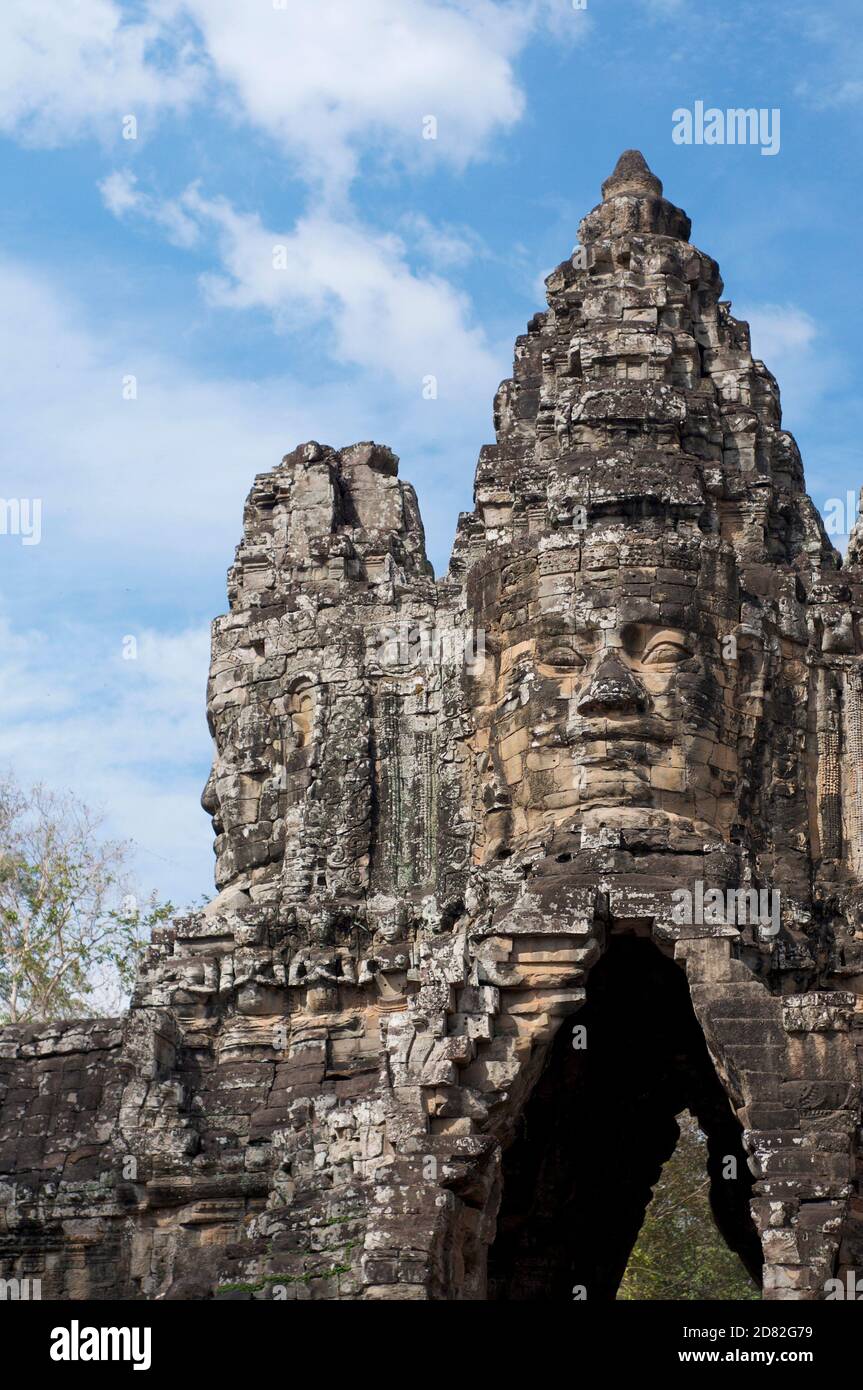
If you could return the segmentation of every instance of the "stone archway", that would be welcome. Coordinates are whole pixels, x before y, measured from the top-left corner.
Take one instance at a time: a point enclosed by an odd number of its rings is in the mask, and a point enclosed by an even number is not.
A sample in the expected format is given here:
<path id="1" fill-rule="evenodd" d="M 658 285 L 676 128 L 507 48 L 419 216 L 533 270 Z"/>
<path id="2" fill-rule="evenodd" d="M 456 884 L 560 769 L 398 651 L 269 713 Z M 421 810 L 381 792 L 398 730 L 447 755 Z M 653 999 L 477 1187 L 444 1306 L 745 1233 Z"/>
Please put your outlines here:
<path id="1" fill-rule="evenodd" d="M 563 1024 L 551 1046 L 544 1070 L 524 1109 L 514 1140 L 503 1156 L 503 1190 L 495 1239 L 489 1254 L 489 1298 L 513 1300 L 570 1301 L 579 1285 L 591 1301 L 614 1299 L 661 1168 L 674 1149 L 679 1133 L 675 1116 L 690 1108 L 708 1137 L 708 1171 L 711 1178 L 711 1207 L 726 1242 L 760 1282 L 761 1249 L 749 1208 L 753 1179 L 746 1165 L 742 1128 L 717 1076 L 692 1004 L 684 972 L 661 952 L 646 935 L 611 933 L 606 951 L 591 972 L 584 1006 Z M 573 1027 L 584 1029 L 584 1048 L 573 1048 Z"/>

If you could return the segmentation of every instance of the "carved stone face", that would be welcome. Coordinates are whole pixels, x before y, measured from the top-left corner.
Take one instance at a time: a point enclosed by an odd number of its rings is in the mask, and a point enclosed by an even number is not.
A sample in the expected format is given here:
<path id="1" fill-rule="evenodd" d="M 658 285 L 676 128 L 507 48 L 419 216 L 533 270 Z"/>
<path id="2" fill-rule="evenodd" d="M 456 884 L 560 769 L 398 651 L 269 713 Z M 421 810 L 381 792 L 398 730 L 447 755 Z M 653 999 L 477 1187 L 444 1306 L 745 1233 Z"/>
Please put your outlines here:
<path id="1" fill-rule="evenodd" d="M 316 691 L 313 681 L 305 676 L 293 679 L 277 695 L 257 695 L 253 677 L 260 672 L 261 652 L 243 668 L 246 701 L 238 710 L 232 707 L 210 711 L 214 742 L 214 762 L 200 802 L 211 817 L 216 840 L 216 883 L 221 889 L 241 874 L 258 881 L 273 859 L 268 844 L 273 825 L 287 814 L 297 819 L 310 779 L 310 770 L 316 757 L 315 736 Z M 237 667 L 228 678 L 237 683 Z"/>
<path id="2" fill-rule="evenodd" d="M 272 822 L 278 814 L 281 787 L 274 770 L 274 732 L 277 738 L 282 721 L 270 720 L 259 708 L 247 707 L 235 718 L 220 717 L 217 721 L 213 767 L 202 794 L 201 804 L 211 817 L 215 836 L 217 887 L 222 888 L 240 874 L 246 874 L 267 860 L 266 847 L 252 831 L 255 826 Z"/>
<path id="3" fill-rule="evenodd" d="M 714 548 L 705 572 L 697 545 L 652 543 L 650 560 L 638 538 L 627 530 L 611 545 L 605 532 L 602 541 L 555 555 L 516 557 L 501 572 L 495 663 L 482 695 L 488 703 L 478 719 L 486 745 L 486 857 L 541 828 L 582 821 L 621 824 L 643 817 L 645 807 L 663 820 L 684 818 L 726 835 L 734 817 L 739 725 L 738 665 L 726 639 L 736 629 L 739 611 L 728 590 L 736 587 Z M 717 594 L 717 570 L 726 577 L 725 589 Z"/>
<path id="4" fill-rule="evenodd" d="M 374 940 L 389 944 L 406 940 L 408 927 L 407 910 L 404 901 L 385 895 L 377 895 L 369 902 L 369 920 L 374 933 Z"/>

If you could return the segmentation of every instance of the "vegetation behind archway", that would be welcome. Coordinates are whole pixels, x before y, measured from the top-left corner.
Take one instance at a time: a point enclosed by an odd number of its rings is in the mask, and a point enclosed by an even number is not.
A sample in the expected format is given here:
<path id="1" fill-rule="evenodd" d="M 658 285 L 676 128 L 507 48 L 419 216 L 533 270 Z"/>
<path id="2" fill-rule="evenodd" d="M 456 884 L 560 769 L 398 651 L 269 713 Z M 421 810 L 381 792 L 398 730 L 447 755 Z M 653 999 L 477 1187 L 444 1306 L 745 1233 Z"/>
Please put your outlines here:
<path id="1" fill-rule="evenodd" d="M 666 1300 L 759 1300 L 759 1290 L 736 1255 L 729 1249 L 716 1226 L 709 1204 L 710 1180 L 707 1171 L 706 1138 L 690 1114 L 679 1115 L 680 1138 L 657 1183 L 617 1296 L 618 1300 L 633 1301 Z"/>

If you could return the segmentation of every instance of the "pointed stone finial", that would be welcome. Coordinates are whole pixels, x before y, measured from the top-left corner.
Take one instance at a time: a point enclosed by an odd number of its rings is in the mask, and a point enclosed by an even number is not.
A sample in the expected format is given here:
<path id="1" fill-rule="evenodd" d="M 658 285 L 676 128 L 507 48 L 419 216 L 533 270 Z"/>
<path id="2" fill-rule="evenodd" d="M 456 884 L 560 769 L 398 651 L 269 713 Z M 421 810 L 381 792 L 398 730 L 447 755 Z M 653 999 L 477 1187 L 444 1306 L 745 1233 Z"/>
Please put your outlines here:
<path id="1" fill-rule="evenodd" d="M 579 227 L 579 240 L 583 248 L 601 239 L 612 239 L 633 234 L 654 234 L 674 237 L 685 241 L 689 239 L 692 225 L 685 212 L 664 198 L 662 182 L 650 169 L 642 154 L 630 148 L 621 155 L 612 173 L 602 185 L 603 200 L 582 221 Z"/>
<path id="2" fill-rule="evenodd" d="M 663 184 L 652 172 L 640 151 L 629 148 L 620 156 L 612 174 L 602 184 L 603 201 L 607 201 L 611 198 L 623 195 L 636 196 L 662 196 Z"/>

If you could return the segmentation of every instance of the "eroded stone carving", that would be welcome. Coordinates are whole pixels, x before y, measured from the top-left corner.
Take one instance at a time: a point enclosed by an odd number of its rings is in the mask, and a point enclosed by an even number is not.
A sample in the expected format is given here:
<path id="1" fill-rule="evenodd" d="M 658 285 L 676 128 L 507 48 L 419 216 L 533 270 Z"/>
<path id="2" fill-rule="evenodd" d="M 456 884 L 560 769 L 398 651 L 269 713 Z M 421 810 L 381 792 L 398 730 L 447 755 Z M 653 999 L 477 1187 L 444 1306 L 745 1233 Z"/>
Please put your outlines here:
<path id="1" fill-rule="evenodd" d="M 125 1020 L 7 1029 L 0 1037 L 0 1274 L 41 1276 L 46 1297 L 527 1298 L 613 1297 L 656 1177 L 676 1138 L 675 1114 L 688 1105 L 708 1133 L 715 1214 L 726 1237 L 775 1298 L 823 1298 L 825 1281 L 863 1259 L 858 1168 L 860 990 L 863 986 L 860 609 L 863 581 L 856 533 L 843 568 L 805 491 L 798 447 L 781 425 L 778 387 L 729 309 L 716 263 L 689 243 L 690 223 L 635 151 L 625 153 L 580 229 L 580 248 L 548 277 L 548 305 L 516 343 L 514 370 L 495 397 L 496 443 L 480 453 L 473 511 L 460 517 L 449 574 L 433 579 L 415 497 L 389 450 L 368 442 L 338 451 L 309 442 L 254 482 L 229 583 L 230 613 L 215 622 L 207 712 L 217 751 L 202 802 L 214 820 L 217 895 L 210 906 L 156 934 Z M 774 895 L 779 921 L 679 920 L 675 889 Z M 458 633 L 459 641 L 395 643 L 399 633 Z M 575 1152 L 565 1137 L 581 1124 L 587 1133 Z"/>

